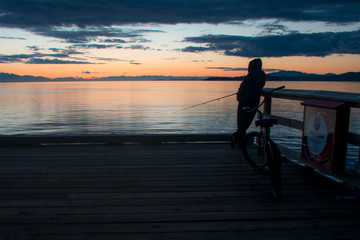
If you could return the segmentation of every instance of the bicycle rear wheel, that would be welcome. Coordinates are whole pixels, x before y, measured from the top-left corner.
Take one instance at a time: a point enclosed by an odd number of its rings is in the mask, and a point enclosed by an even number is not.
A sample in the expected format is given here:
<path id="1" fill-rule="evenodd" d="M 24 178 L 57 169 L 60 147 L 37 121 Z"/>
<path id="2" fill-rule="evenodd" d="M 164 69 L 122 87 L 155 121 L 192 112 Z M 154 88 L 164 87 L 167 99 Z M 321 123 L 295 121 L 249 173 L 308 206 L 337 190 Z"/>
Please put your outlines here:
<path id="1" fill-rule="evenodd" d="M 261 132 L 251 132 L 247 134 L 246 134 L 242 142 L 241 147 L 244 157 L 253 169 L 262 173 L 266 171 L 267 165 L 263 135 Z"/>
<path id="2" fill-rule="evenodd" d="M 273 193 L 273 195 L 276 200 L 280 200 L 282 196 L 281 172 L 281 154 L 276 144 L 270 139 L 270 140 L 266 147 L 267 158 L 269 170 L 271 178 Z"/>

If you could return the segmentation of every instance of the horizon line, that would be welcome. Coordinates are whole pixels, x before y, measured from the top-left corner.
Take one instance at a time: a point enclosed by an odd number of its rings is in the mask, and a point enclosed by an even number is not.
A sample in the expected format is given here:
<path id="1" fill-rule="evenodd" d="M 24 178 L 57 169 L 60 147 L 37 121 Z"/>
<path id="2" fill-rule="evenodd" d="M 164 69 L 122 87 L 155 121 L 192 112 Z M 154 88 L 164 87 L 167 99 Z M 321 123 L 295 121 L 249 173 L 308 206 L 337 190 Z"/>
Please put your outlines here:
<path id="1" fill-rule="evenodd" d="M 52 78 L 40 76 L 26 75 L 20 75 L 12 73 L 0 72 L 0 76 L 0 82 L 56 82 L 79 81 L 130 81 L 128 80 L 137 81 L 198 81 L 207 80 L 210 78 L 217 78 L 220 80 L 240 80 L 238 79 L 244 77 L 247 75 L 233 77 L 229 76 L 180 76 L 158 75 L 149 75 L 127 76 L 123 75 L 115 76 L 111 76 L 95 78 L 69 77 L 64 77 Z M 339 76 L 344 74 L 355 73 L 360 73 L 360 72 L 348 72 L 340 74 L 329 73 L 325 74 L 320 74 L 308 73 L 297 71 L 292 71 L 280 70 L 280 71 L 268 73 L 266 74 L 275 77 L 280 77 L 280 82 L 281 81 L 286 79 L 281 79 L 281 77 L 289 78 L 308 77 L 324 77 Z M 281 71 L 285 75 L 278 75 Z M 295 75 L 292 75 L 290 73 L 295 73 Z M 288 72 L 290 75 L 286 75 Z M 6 78 L 3 81 L 2 78 Z"/>

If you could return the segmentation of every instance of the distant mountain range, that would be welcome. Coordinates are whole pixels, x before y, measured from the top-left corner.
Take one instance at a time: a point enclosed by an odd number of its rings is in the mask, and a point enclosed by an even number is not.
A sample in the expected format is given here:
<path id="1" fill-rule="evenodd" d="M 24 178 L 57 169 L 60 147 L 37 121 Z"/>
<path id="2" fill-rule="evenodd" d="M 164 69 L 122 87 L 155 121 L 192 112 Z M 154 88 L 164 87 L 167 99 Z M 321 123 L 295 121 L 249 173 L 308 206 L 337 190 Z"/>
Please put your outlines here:
<path id="1" fill-rule="evenodd" d="M 246 76 L 236 77 L 209 77 L 205 79 L 202 77 L 194 77 L 182 76 L 178 77 L 170 76 L 147 76 L 149 75 L 141 76 L 115 76 L 99 78 L 89 79 L 68 77 L 70 78 L 58 78 L 52 79 L 44 77 L 36 76 L 30 76 L 28 75 L 22 76 L 10 73 L 0 73 L 0 82 L 48 82 L 71 81 L 136 81 L 140 80 L 147 81 L 153 81 L 157 80 L 168 81 L 200 80 L 211 81 L 239 81 L 243 80 Z M 350 72 L 338 75 L 334 74 L 326 74 L 322 75 L 318 74 L 311 74 L 295 71 L 279 71 L 273 73 L 267 74 L 267 81 L 322 81 L 355 82 L 360 82 L 360 72 Z"/>
<path id="2" fill-rule="evenodd" d="M 267 81 L 322 81 L 355 82 L 360 82 L 360 72 L 350 72 L 342 74 L 337 75 L 332 73 L 324 74 L 325 75 L 317 74 L 311 74 L 295 71 L 280 71 L 268 74 L 267 75 Z M 211 81 L 239 81 L 243 80 L 246 76 L 240 77 L 211 77 L 204 80 Z"/>
<path id="3" fill-rule="evenodd" d="M 99 78 L 88 79 L 84 78 L 75 78 L 71 77 L 65 78 L 54 78 L 54 79 L 38 76 L 34 76 L 26 75 L 22 76 L 10 73 L 0 73 L 0 82 L 56 82 L 79 81 L 141 81 L 139 80 L 146 81 L 173 81 L 196 80 L 204 80 L 204 77 L 199 77 L 177 76 L 146 75 L 142 76 L 114 76 Z"/>

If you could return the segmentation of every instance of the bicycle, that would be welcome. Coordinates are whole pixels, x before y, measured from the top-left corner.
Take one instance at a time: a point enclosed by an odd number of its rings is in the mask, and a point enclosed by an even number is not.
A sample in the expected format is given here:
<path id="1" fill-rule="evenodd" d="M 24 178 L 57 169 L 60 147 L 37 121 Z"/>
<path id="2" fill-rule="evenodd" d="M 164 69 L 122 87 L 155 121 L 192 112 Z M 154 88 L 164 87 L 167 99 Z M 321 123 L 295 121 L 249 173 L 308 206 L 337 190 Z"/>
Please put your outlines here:
<path id="1" fill-rule="evenodd" d="M 278 147 L 270 137 L 270 128 L 274 125 L 278 124 L 278 120 L 270 117 L 259 110 L 259 109 L 265 102 L 268 98 L 271 93 L 278 90 L 285 88 L 285 86 L 281 86 L 283 87 L 276 88 L 267 93 L 262 102 L 256 107 L 252 108 L 248 107 L 244 107 L 243 110 L 250 112 L 255 111 L 258 113 L 258 120 L 255 121 L 255 126 L 260 128 L 260 132 L 251 132 L 246 134 L 242 141 L 241 146 L 242 151 L 245 158 L 252 168 L 262 174 L 269 174 L 271 178 L 272 188 L 273 192 L 273 196 L 276 200 L 280 200 L 282 196 L 281 175 L 281 165 L 282 159 L 280 151 Z"/>

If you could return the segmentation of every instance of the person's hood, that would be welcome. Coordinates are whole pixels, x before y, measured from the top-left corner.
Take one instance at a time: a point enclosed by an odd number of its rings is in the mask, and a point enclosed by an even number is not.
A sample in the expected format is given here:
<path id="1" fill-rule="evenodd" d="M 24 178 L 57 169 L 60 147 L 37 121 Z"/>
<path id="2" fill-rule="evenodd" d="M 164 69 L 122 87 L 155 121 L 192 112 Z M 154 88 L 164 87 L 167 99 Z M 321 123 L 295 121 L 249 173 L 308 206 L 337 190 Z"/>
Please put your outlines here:
<path id="1" fill-rule="evenodd" d="M 257 71 L 261 70 L 262 67 L 262 63 L 261 59 L 255 59 L 251 61 L 250 60 L 248 68 L 248 72 L 253 71 Z"/>

